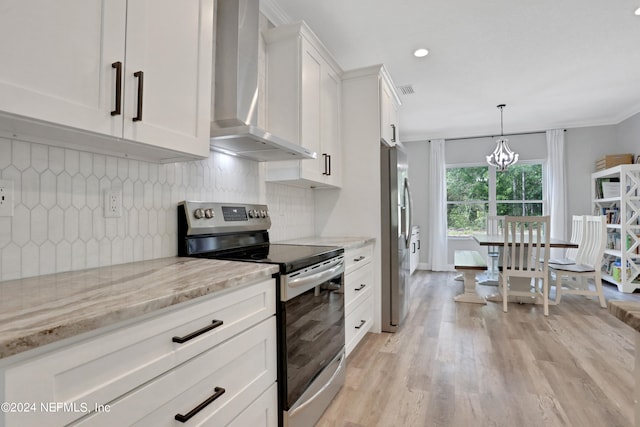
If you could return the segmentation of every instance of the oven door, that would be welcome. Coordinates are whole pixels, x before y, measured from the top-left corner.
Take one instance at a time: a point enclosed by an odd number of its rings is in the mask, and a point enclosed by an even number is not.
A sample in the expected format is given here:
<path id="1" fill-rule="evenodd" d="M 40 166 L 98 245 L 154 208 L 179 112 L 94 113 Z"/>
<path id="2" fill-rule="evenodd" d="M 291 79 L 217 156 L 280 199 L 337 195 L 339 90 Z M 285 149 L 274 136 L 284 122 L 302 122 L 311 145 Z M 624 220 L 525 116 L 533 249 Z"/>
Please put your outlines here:
<path id="1" fill-rule="evenodd" d="M 344 322 L 344 257 L 340 256 L 305 269 L 281 277 L 281 323 L 282 327 L 281 346 L 282 355 L 286 355 L 282 368 L 282 393 L 281 397 L 286 425 L 290 427 L 298 425 L 314 425 L 344 382 L 344 345 L 345 341 Z"/>

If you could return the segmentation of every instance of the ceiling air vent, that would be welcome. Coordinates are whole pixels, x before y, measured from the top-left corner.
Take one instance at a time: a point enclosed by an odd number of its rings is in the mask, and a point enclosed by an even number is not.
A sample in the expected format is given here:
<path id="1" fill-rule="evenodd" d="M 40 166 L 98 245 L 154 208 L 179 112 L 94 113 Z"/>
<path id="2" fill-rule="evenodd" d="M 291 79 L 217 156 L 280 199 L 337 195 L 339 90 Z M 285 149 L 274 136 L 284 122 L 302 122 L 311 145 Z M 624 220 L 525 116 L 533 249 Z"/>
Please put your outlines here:
<path id="1" fill-rule="evenodd" d="M 399 86 L 398 89 L 401 93 L 403 95 L 410 95 L 415 93 L 413 86 L 409 84 L 410 85 L 407 85 Z"/>

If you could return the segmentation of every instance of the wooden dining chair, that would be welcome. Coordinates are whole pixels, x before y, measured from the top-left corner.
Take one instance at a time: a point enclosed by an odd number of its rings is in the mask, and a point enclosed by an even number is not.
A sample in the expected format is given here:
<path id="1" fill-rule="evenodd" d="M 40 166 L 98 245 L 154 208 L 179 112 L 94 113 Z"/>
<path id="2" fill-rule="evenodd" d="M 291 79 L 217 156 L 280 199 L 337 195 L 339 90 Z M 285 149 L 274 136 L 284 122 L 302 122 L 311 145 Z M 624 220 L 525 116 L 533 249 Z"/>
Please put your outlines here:
<path id="1" fill-rule="evenodd" d="M 513 296 L 534 298 L 542 297 L 544 315 L 548 317 L 549 273 L 549 266 L 550 220 L 549 216 L 528 216 L 522 217 L 506 216 L 504 223 L 504 243 L 502 269 L 502 279 L 499 286 L 503 301 L 503 311 L 507 313 L 509 296 Z M 510 285 L 513 280 L 529 281 L 528 291 L 513 291 Z"/>
<path id="2" fill-rule="evenodd" d="M 549 259 L 549 264 L 559 264 L 566 265 L 575 264 L 578 251 L 582 241 L 584 232 L 583 221 L 584 215 L 572 215 L 572 222 L 571 235 L 570 242 L 579 246 L 572 248 L 567 248 L 565 254 L 564 258 L 553 259 Z"/>
<path id="3" fill-rule="evenodd" d="M 556 291 L 555 302 L 560 303 L 563 294 L 575 294 L 589 296 L 598 296 L 601 308 L 606 308 L 606 302 L 603 292 L 600 267 L 607 239 L 606 218 L 602 216 L 584 216 L 583 223 L 583 238 L 576 255 L 576 263 L 568 265 L 550 263 L 549 268 L 556 276 L 555 285 Z M 592 277 L 594 284 L 594 290 L 590 288 L 589 281 Z"/>

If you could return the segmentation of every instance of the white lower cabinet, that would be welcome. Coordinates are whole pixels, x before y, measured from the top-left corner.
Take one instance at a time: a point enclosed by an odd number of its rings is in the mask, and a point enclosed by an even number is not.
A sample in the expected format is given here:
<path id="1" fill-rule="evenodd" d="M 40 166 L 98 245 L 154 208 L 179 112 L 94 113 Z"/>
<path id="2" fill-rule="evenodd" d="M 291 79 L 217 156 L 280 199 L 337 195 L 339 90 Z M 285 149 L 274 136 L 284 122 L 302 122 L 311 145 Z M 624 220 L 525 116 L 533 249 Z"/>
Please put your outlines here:
<path id="1" fill-rule="evenodd" d="M 227 425 L 276 383 L 276 360 L 275 281 L 271 279 L 218 295 L 204 296 L 122 326 L 98 330 L 88 338 L 57 346 L 50 351 L 38 349 L 0 361 L 0 399 L 5 402 L 33 403 L 32 410 L 0 413 L 0 426 L 62 426 L 67 424 L 93 426 L 176 425 L 175 414 L 187 414 L 222 388 L 223 393 L 191 418 L 191 425 Z M 275 405 L 271 411 L 275 417 L 277 409 Z"/>
<path id="2" fill-rule="evenodd" d="M 373 324 L 373 295 L 374 273 L 371 261 L 373 254 L 373 245 L 369 244 L 357 248 L 349 249 L 345 253 L 346 264 L 345 271 L 345 343 L 347 357 L 371 328 Z"/>
<path id="3" fill-rule="evenodd" d="M 253 401 L 276 381 L 276 343 L 275 334 L 276 322 L 273 316 L 228 341 L 210 350 L 129 393 L 111 404 L 108 412 L 100 412 L 86 418 L 78 426 L 104 427 L 119 426 L 176 426 L 176 417 L 180 417 L 191 426 L 226 426 Z"/>
<path id="4" fill-rule="evenodd" d="M 420 239 L 420 226 L 413 226 L 411 235 L 410 244 L 410 274 L 414 273 L 419 263 L 420 255 L 421 244 Z"/>
<path id="5" fill-rule="evenodd" d="M 228 425 L 230 427 L 277 427 L 277 385 L 274 384 Z"/>
<path id="6" fill-rule="evenodd" d="M 358 305 L 352 309 L 350 313 L 346 316 L 345 323 L 345 351 L 348 356 L 371 328 L 373 323 L 373 300 L 370 290 L 368 290 L 369 295 Z"/>

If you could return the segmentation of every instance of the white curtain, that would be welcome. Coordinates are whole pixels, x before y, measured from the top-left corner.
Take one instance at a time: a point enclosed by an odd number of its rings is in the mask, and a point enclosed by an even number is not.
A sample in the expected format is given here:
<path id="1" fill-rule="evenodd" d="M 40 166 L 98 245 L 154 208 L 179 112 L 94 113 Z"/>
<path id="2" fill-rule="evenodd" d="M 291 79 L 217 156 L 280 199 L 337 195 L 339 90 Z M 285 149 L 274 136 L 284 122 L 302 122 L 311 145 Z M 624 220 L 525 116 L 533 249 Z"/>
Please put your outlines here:
<path id="1" fill-rule="evenodd" d="M 546 185 L 546 194 L 548 202 L 548 209 L 547 211 L 551 218 L 551 238 L 567 239 L 567 206 L 566 187 L 564 129 L 555 129 L 546 131 L 547 146 Z M 552 250 L 551 257 L 561 257 L 562 253 L 553 253 L 561 250 Z"/>
<path id="2" fill-rule="evenodd" d="M 448 269 L 447 254 L 447 229 L 446 206 L 446 173 L 445 150 L 445 143 L 444 139 L 430 140 L 430 159 L 429 182 L 429 210 L 430 212 L 428 224 L 428 248 L 431 259 L 431 267 L 433 271 L 445 271 Z"/>

